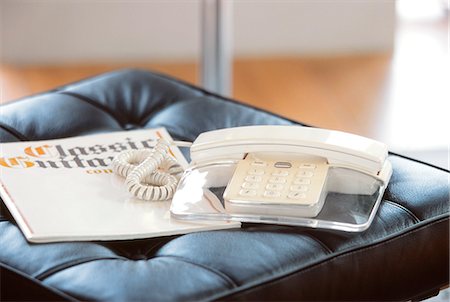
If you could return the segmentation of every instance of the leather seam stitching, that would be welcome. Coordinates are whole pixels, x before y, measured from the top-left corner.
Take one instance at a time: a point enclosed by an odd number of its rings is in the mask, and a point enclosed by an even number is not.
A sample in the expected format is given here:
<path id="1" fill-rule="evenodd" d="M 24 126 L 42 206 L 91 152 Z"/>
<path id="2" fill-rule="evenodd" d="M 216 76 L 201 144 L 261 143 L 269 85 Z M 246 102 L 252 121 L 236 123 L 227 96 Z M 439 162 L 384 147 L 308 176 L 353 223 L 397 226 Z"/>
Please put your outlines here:
<path id="1" fill-rule="evenodd" d="M 344 250 L 343 252 L 332 257 L 330 260 L 334 260 L 343 257 L 355 254 L 362 252 L 365 252 L 369 250 L 381 247 L 385 245 L 396 241 L 406 236 L 416 233 L 420 231 L 425 230 L 437 224 L 441 223 L 445 221 L 445 219 L 441 219 L 443 220 L 439 220 L 432 222 L 432 223 L 419 228 L 415 229 L 410 232 L 406 233 L 400 235 L 381 242 L 352 250 L 347 250 L 347 252 Z M 305 269 L 298 271 L 299 272 L 305 272 L 311 270 L 313 267 L 309 267 Z M 317 267 L 322 266 L 326 264 L 326 261 L 323 261 L 316 266 Z"/>
<path id="2" fill-rule="evenodd" d="M 79 259 L 70 261 L 60 264 L 45 271 L 35 276 L 36 279 L 42 281 L 51 276 L 66 269 L 76 266 L 94 261 L 101 260 L 127 260 L 126 258 L 120 257 L 86 257 L 88 258 Z"/>
<path id="3" fill-rule="evenodd" d="M 415 223 L 418 223 L 422 220 L 415 215 L 413 211 L 404 206 L 399 203 L 389 199 L 384 199 L 384 203 L 385 202 L 388 204 L 390 204 L 395 207 L 403 211 L 404 212 L 413 219 Z"/>
<path id="4" fill-rule="evenodd" d="M 28 141 L 29 139 L 24 135 L 16 129 L 8 126 L 2 123 L 0 123 L 0 128 L 4 129 L 5 131 L 9 133 L 13 136 L 21 141 Z"/>
<path id="5" fill-rule="evenodd" d="M 238 287 L 231 277 L 224 273 L 216 269 L 197 263 L 193 262 L 186 258 L 178 256 L 168 255 L 158 255 L 150 259 L 159 258 L 163 258 L 165 257 L 170 258 L 190 264 L 201 268 L 211 272 L 217 275 L 227 282 L 230 285 L 234 288 Z"/>
<path id="6" fill-rule="evenodd" d="M 310 127 L 310 125 L 303 124 L 278 114 L 247 104 L 246 104 L 234 99 L 225 97 L 207 90 L 201 88 L 176 78 L 172 78 L 164 74 L 156 72 L 152 72 L 152 74 L 157 76 L 162 79 L 170 81 L 182 85 L 187 88 L 194 90 L 204 96 L 213 97 L 218 99 L 224 102 L 227 102 L 239 105 L 256 110 L 257 111 L 269 114 L 278 118 L 283 119 L 291 123 L 308 127 Z"/>
<path id="7" fill-rule="evenodd" d="M 123 129 L 125 124 L 126 119 L 120 116 L 115 113 L 108 107 L 96 101 L 91 98 L 74 92 L 68 91 L 58 91 L 57 93 L 73 97 L 80 101 L 82 101 L 96 108 L 101 110 L 105 113 L 112 117 Z"/>
<path id="8" fill-rule="evenodd" d="M 312 241 L 320 245 L 327 255 L 328 254 L 332 254 L 333 252 L 326 244 L 314 236 L 310 234 L 301 234 L 303 235 L 311 241 Z"/>
<path id="9" fill-rule="evenodd" d="M 165 103 L 163 104 L 161 103 L 153 105 L 153 106 L 149 112 L 142 112 L 145 113 L 142 117 L 136 122 L 136 124 L 142 127 L 143 127 L 151 121 L 154 117 L 154 116 L 158 114 L 165 109 L 168 108 L 173 105 L 178 103 L 185 102 L 185 101 L 178 100 L 167 99 Z"/>
<path id="10" fill-rule="evenodd" d="M 163 246 L 167 244 L 170 240 L 168 241 L 163 241 L 149 247 L 145 253 L 143 253 L 147 259 L 150 259 L 154 257 L 150 255 L 153 253 L 157 250 L 158 250 Z"/>
<path id="11" fill-rule="evenodd" d="M 224 297 L 242 294 L 244 292 L 250 292 L 258 289 L 258 287 L 264 284 L 276 283 L 282 279 L 287 278 L 293 275 L 302 274 L 311 270 L 322 266 L 327 264 L 331 261 L 335 261 L 337 259 L 372 249 L 381 247 L 387 244 L 398 240 L 404 237 L 431 227 L 435 225 L 450 220 L 448 215 L 445 216 L 443 215 L 436 220 L 432 222 L 403 233 L 403 234 L 398 235 L 391 238 L 352 250 L 345 250 L 335 255 L 331 255 L 325 258 L 314 264 L 312 264 L 307 267 L 302 268 L 288 272 L 279 276 L 276 276 L 268 280 L 263 281 L 259 283 L 250 285 L 246 288 L 242 288 L 241 290 L 233 290 L 228 293 L 220 294 L 216 296 L 211 300 L 216 300 L 224 298 Z"/>
<path id="12" fill-rule="evenodd" d="M 61 85 L 52 90 L 49 91 L 52 92 L 59 92 L 63 91 L 67 89 L 73 89 L 77 87 L 77 86 L 81 86 L 87 83 L 89 85 L 99 81 L 103 81 L 115 76 L 123 71 L 127 71 L 126 67 L 125 69 L 120 69 L 113 71 L 100 73 L 95 75 L 91 75 L 78 80 Z"/>

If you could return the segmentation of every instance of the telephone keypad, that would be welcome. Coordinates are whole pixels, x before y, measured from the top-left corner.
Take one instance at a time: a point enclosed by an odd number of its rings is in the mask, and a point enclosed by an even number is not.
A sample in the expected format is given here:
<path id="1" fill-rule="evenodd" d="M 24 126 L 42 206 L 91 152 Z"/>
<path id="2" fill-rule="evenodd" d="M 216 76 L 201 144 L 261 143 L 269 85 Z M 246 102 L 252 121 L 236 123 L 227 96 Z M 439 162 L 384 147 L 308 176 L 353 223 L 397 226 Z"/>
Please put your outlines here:
<path id="1" fill-rule="evenodd" d="M 325 182 L 328 171 L 328 164 L 324 158 L 316 157 L 305 160 L 302 158 L 290 160 L 278 160 L 247 158 L 239 162 L 232 178 L 224 194 L 224 198 L 229 202 L 238 204 L 255 205 L 268 205 L 291 204 L 310 206 L 314 206 L 320 202 L 320 198 Z"/>

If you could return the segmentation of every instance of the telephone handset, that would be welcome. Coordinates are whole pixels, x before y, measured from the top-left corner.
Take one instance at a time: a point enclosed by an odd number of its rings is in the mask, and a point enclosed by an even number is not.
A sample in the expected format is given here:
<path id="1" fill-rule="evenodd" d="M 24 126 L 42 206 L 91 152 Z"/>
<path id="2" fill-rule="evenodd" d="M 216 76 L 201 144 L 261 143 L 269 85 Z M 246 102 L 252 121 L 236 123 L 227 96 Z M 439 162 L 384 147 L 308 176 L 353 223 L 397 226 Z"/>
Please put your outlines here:
<path id="1" fill-rule="evenodd" d="M 239 160 L 234 173 L 224 193 L 224 204 L 228 211 L 236 213 L 250 213 L 288 215 L 293 210 L 298 215 L 305 217 L 315 217 L 320 211 L 324 203 L 329 167 L 342 167 L 368 174 L 387 185 L 393 170 L 387 158 L 387 147 L 380 142 L 356 135 L 338 131 L 298 126 L 246 126 L 212 131 L 200 134 L 191 147 L 191 165 L 227 159 Z M 331 184 L 334 192 L 353 194 L 367 194 L 367 188 L 356 188 L 352 183 Z"/>
<path id="2" fill-rule="evenodd" d="M 306 154 L 326 158 L 329 165 L 337 165 L 369 173 L 381 179 L 385 178 L 386 168 L 387 146 L 380 142 L 360 136 L 348 133 L 332 130 L 299 126 L 249 126 L 221 129 L 200 134 L 191 147 L 191 159 L 193 163 L 229 157 L 244 159 L 245 154 L 255 152 L 279 152 L 297 154 Z"/>

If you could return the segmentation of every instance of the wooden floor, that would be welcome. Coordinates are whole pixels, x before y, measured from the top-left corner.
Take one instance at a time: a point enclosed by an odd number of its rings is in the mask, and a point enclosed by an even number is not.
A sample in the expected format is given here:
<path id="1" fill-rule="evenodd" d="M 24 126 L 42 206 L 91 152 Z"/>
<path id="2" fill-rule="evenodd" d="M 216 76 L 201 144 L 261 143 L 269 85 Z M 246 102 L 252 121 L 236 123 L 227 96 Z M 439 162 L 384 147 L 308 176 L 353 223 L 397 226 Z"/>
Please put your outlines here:
<path id="1" fill-rule="evenodd" d="M 325 58 L 318 59 L 282 58 L 237 60 L 234 65 L 233 97 L 250 104 L 273 111 L 290 118 L 323 127 L 345 129 L 356 129 L 365 134 L 370 134 L 373 111 L 378 105 L 377 95 L 386 75 L 390 59 L 390 55 L 374 55 L 372 56 Z M 157 64 L 135 63 L 137 64 L 102 64 L 79 66 L 64 65 L 66 66 L 5 67 L 1 69 L 2 77 L 6 80 L 3 93 L 3 102 L 8 102 L 14 99 L 50 89 L 67 83 L 115 69 L 133 67 L 163 72 L 192 83 L 197 83 L 197 67 L 195 63 Z"/>
<path id="2" fill-rule="evenodd" d="M 410 33 L 398 32 L 395 52 L 378 54 L 313 58 L 286 57 L 237 59 L 234 64 L 233 97 L 246 103 L 275 112 L 289 118 L 316 126 L 347 131 L 367 136 L 384 141 L 390 145 L 391 149 L 420 148 L 431 148 L 448 146 L 449 113 L 448 74 L 448 54 L 443 36 L 447 31 L 438 31 L 435 39 L 439 42 L 437 48 L 432 48 L 424 44 L 419 48 L 417 43 L 428 43 L 419 39 L 431 28 L 425 28 L 415 36 Z M 18 98 L 91 76 L 115 69 L 134 67 L 162 72 L 198 85 L 198 67 L 194 62 L 176 63 L 160 63 L 136 62 L 138 63 L 43 66 L 0 66 L 0 75 L 2 83 L 1 102 L 6 103 Z M 431 33 L 436 35 L 436 28 L 433 26 Z"/>

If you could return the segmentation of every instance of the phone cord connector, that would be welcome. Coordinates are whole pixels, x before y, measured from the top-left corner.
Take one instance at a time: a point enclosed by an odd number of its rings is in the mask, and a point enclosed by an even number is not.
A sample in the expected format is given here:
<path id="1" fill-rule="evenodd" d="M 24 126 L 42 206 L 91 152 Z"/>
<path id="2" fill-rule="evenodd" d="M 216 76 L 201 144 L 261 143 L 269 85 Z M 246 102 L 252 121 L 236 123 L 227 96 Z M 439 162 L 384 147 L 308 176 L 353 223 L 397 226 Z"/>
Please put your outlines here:
<path id="1" fill-rule="evenodd" d="M 159 200 L 166 200 L 172 198 L 178 184 L 183 168 L 168 154 L 169 150 L 169 143 L 163 139 L 159 139 L 155 147 L 151 150 L 147 149 L 133 150 L 124 151 L 118 154 L 112 161 L 112 168 L 115 173 L 126 178 L 125 183 L 128 191 L 134 196 L 140 199 L 148 201 Z"/>

